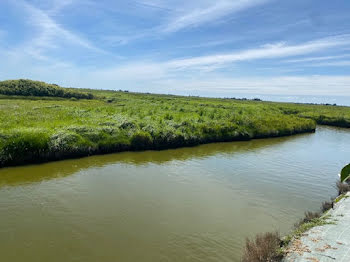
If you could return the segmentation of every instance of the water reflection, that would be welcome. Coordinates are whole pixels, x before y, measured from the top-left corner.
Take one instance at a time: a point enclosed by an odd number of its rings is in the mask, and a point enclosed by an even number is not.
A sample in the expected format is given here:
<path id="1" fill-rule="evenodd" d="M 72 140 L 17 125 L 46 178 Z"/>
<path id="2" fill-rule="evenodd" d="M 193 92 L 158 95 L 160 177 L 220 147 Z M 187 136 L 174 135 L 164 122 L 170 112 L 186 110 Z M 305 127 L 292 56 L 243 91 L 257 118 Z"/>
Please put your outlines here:
<path id="1" fill-rule="evenodd" d="M 290 137 L 263 139 L 248 141 L 207 144 L 193 147 L 156 151 L 130 152 L 124 152 L 120 153 L 94 156 L 77 159 L 73 159 L 42 164 L 7 168 L 0 169 L 0 187 L 7 186 L 14 186 L 22 184 L 38 182 L 45 180 L 54 179 L 68 176 L 87 169 L 94 168 L 100 168 L 114 164 L 125 164 L 137 166 L 150 164 L 151 163 L 161 165 L 171 161 L 186 161 L 192 159 L 204 159 L 213 156 L 223 157 L 256 150 L 266 148 L 279 146 L 285 143 L 289 143 L 303 137 L 313 136 L 315 134 L 303 134 Z"/>

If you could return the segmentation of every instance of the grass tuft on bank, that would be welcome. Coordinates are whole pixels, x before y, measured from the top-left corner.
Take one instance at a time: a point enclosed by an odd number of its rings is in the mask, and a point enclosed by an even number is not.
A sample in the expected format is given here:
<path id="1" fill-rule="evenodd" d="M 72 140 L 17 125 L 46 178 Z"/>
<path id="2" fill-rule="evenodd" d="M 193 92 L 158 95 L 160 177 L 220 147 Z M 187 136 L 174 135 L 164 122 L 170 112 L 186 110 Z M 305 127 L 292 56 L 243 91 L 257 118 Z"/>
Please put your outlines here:
<path id="1" fill-rule="evenodd" d="M 277 251 L 280 246 L 281 240 L 279 234 L 276 232 L 272 233 L 268 232 L 269 233 L 257 234 L 254 240 L 247 239 L 246 241 L 245 248 L 243 254 L 242 262 L 276 262 L 281 260 L 283 256 Z"/>

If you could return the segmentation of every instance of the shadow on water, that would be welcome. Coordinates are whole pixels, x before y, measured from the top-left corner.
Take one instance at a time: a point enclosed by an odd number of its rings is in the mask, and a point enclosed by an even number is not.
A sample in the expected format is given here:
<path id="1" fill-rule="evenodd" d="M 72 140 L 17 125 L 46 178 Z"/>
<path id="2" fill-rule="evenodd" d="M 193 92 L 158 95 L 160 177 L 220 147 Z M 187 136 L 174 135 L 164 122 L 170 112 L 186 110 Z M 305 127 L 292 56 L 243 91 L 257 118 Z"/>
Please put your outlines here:
<path id="1" fill-rule="evenodd" d="M 124 152 L 112 154 L 92 156 L 79 159 L 75 159 L 59 161 L 35 165 L 16 167 L 12 167 L 0 169 L 0 187 L 11 186 L 15 186 L 66 177 L 85 170 L 95 168 L 101 168 L 110 165 L 126 164 L 135 166 L 148 165 L 148 164 L 163 165 L 171 161 L 187 161 L 193 159 L 203 159 L 214 156 L 231 156 L 238 153 L 251 152 L 261 149 L 275 147 L 305 137 L 313 136 L 315 134 L 300 134 L 295 136 L 252 140 L 250 141 L 245 141 L 207 144 L 191 147 L 158 151 Z"/>

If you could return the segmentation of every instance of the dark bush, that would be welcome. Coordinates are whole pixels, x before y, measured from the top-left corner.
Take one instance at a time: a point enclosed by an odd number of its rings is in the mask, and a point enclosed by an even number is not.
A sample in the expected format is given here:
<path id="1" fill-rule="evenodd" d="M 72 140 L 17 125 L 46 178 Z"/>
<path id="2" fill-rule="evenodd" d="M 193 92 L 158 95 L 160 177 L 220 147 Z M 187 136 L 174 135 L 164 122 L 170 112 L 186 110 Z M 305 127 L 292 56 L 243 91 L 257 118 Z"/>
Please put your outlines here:
<path id="1" fill-rule="evenodd" d="M 42 97 L 44 96 L 49 97 L 58 97 L 76 99 L 92 99 L 93 95 L 92 94 L 75 91 L 72 91 L 54 84 L 48 84 L 44 82 L 21 79 L 19 80 L 14 80 L 0 81 L 0 94 L 6 95 L 29 96 L 37 96 Z"/>

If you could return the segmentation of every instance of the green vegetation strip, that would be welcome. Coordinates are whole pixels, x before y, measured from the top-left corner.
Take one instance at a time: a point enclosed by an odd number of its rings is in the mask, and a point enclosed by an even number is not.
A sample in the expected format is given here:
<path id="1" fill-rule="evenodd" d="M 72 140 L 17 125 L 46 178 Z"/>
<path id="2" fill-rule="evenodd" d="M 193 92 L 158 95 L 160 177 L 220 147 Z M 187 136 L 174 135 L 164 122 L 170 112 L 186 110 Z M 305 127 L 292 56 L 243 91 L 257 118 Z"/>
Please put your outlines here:
<path id="1" fill-rule="evenodd" d="M 48 84 L 43 82 L 28 80 L 20 79 L 22 80 L 14 80 L 0 81 L 0 94 L 5 95 L 27 96 L 52 97 L 72 98 L 79 99 L 91 99 L 93 98 L 92 94 L 80 92 L 73 89 L 63 88 L 58 86 L 54 84 Z"/>
<path id="2" fill-rule="evenodd" d="M 341 200 L 345 198 L 349 198 L 349 196 L 343 194 L 339 196 L 333 201 L 336 203 L 337 203 Z"/>
<path id="3" fill-rule="evenodd" d="M 1 87 L 9 81 L 0 82 L 0 90 L 11 90 L 1 91 L 0 102 L 0 166 L 6 166 L 84 156 L 93 154 L 134 150 L 161 149 L 195 145 L 205 143 L 226 141 L 247 140 L 259 138 L 284 136 L 314 131 L 317 113 L 324 114 L 333 119 L 343 119 L 350 124 L 350 109 L 345 107 L 325 106 L 311 106 L 230 99 L 221 99 L 132 93 L 119 91 L 111 91 L 72 89 L 66 89 L 53 85 L 25 80 L 13 80 L 5 87 Z M 68 96 L 52 91 L 50 87 L 59 89 Z M 41 85 L 45 86 L 44 91 L 40 91 Z"/>

